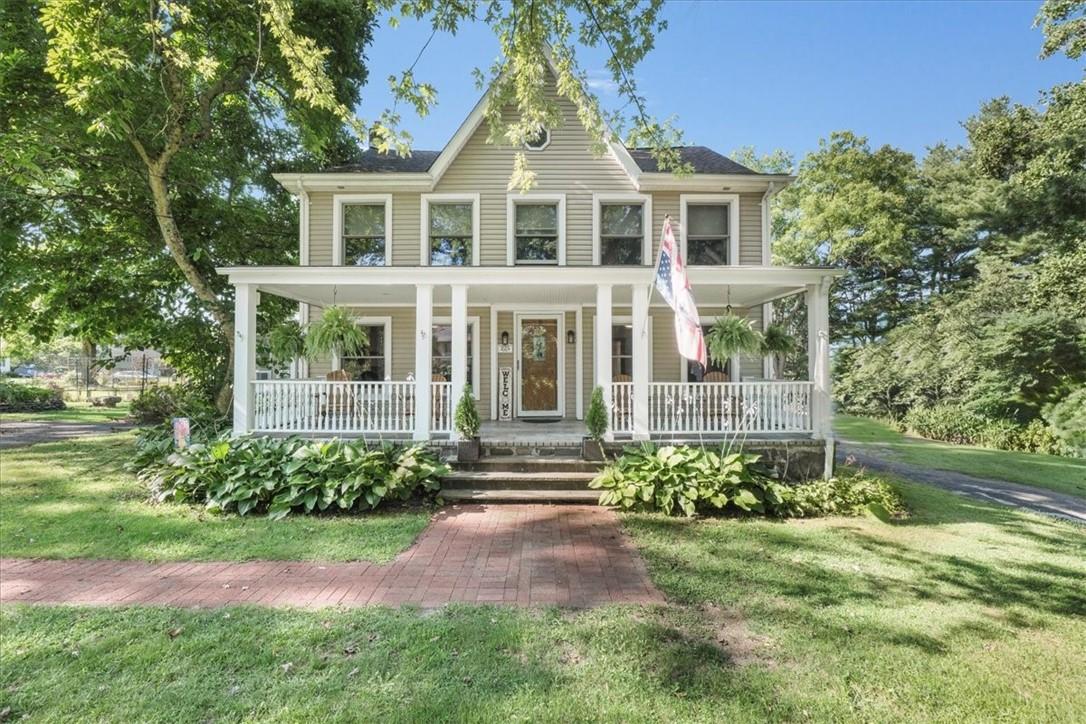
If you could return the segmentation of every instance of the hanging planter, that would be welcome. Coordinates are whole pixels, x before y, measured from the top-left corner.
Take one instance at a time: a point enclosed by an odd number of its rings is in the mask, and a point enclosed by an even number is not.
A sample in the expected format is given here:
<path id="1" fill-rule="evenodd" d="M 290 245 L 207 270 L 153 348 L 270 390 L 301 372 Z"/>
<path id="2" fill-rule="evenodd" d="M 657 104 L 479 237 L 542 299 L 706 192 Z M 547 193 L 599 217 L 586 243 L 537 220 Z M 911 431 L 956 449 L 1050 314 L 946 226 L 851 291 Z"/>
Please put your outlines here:
<path id="1" fill-rule="evenodd" d="M 754 328 L 752 322 L 729 313 L 718 318 L 708 333 L 706 340 L 707 352 L 712 361 L 719 365 L 724 365 L 732 358 L 741 354 L 760 354 L 762 346 L 762 335 Z"/>
<path id="2" fill-rule="evenodd" d="M 286 320 L 272 329 L 268 336 L 268 347 L 272 358 L 279 365 L 288 365 L 305 354 L 305 333 L 300 323 L 295 320 Z"/>
<path id="3" fill-rule="evenodd" d="M 778 378 L 783 370 L 783 365 L 785 357 L 795 352 L 797 348 L 797 340 L 785 330 L 784 324 L 775 323 L 767 326 L 763 334 L 760 353 L 770 358 L 772 362 L 772 378 Z"/>
<path id="4" fill-rule="evenodd" d="M 368 344 L 368 335 L 355 321 L 354 317 L 342 307 L 333 305 L 324 309 L 322 316 L 317 320 L 311 323 L 305 336 L 305 353 L 310 359 L 359 354 Z"/>

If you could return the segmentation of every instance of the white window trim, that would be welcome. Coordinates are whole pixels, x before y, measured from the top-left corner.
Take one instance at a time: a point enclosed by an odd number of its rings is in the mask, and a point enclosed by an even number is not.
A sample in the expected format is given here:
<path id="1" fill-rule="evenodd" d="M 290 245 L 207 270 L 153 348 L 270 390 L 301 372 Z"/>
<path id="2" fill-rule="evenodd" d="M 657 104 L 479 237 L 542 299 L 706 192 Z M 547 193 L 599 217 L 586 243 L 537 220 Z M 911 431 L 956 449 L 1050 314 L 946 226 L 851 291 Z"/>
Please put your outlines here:
<path id="1" fill-rule="evenodd" d="M 479 332 L 480 328 L 480 319 L 479 315 L 467 316 L 468 327 L 472 330 L 473 345 L 472 350 L 472 379 L 468 382 L 472 385 L 473 399 L 480 400 L 480 366 L 481 362 L 480 349 L 481 349 Z M 452 322 L 451 316 L 433 316 L 432 321 L 432 326 L 442 324 L 451 326 Z M 434 357 L 431 352 L 431 359 Z"/>
<path id="2" fill-rule="evenodd" d="M 384 327 L 384 344 L 383 355 L 386 375 L 385 380 L 392 380 L 392 316 L 362 316 L 354 318 L 355 324 L 361 326 L 376 326 L 380 325 Z M 342 369 L 342 361 L 339 354 L 333 354 L 332 369 L 337 370 Z"/>
<path id="3" fill-rule="evenodd" d="M 741 382 L 741 355 L 735 355 L 729 359 L 730 371 L 730 382 Z M 687 383 L 687 368 L 688 360 L 679 354 L 679 380 L 683 383 Z M 725 315 L 708 315 L 700 314 L 698 323 L 702 326 L 707 326 L 711 327 L 716 322 L 718 318 Z M 746 319 L 745 314 L 742 318 Z"/>
<path id="4" fill-rule="evenodd" d="M 653 324 L 654 318 L 650 312 L 648 319 L 648 345 L 649 351 L 648 368 L 649 382 L 655 381 L 653 377 L 653 361 L 654 357 L 653 336 Z M 612 327 L 622 324 L 628 324 L 633 325 L 633 317 L 630 315 L 612 315 Z M 613 343 L 614 335 L 612 330 L 612 360 L 614 359 L 613 348 Z M 614 374 L 614 367 L 612 362 L 612 377 Z"/>
<path id="5" fill-rule="evenodd" d="M 542 145 L 535 147 L 531 146 L 526 140 L 524 146 L 525 150 L 532 152 L 540 152 L 546 149 L 550 145 L 552 138 L 551 130 L 545 127 L 541 130 L 546 134 L 546 140 Z"/>
<path id="6" fill-rule="evenodd" d="M 601 243 L 600 239 L 601 223 L 601 205 L 615 203 L 641 203 L 643 207 L 643 242 L 642 253 L 644 266 L 652 266 L 654 262 L 652 251 L 653 246 L 652 241 L 653 216 L 652 209 L 652 196 L 646 194 L 627 193 L 623 194 L 593 194 L 593 213 L 592 242 L 593 264 L 599 267 L 601 256 Z"/>
<path id="7" fill-rule="evenodd" d="M 507 266 L 514 266 L 519 264 L 516 256 L 515 221 L 515 209 L 518 204 L 540 204 L 553 203 L 557 205 L 557 266 L 566 266 L 566 195 L 562 193 L 540 193 L 530 192 L 523 194 L 507 194 L 506 222 L 507 230 Z M 550 264 L 537 264 L 525 263 L 524 266 L 550 266 Z"/>
<path id="8" fill-rule="evenodd" d="M 472 266 L 480 266 L 480 194 L 444 193 L 435 193 L 431 194 L 421 194 L 420 207 L 420 266 L 430 266 L 430 204 L 453 203 L 471 203 L 473 208 L 472 219 Z"/>
<path id="9" fill-rule="evenodd" d="M 728 253 L 729 259 L 728 266 L 739 266 L 740 204 L 740 198 L 738 194 L 680 194 L 680 246 L 683 259 L 688 262 L 687 243 L 687 227 L 688 213 L 687 209 L 689 205 L 729 205 L 729 244 Z M 706 268 L 711 268 L 716 265 L 692 265 L 687 262 L 687 266 L 698 266 Z"/>
<path id="10" fill-rule="evenodd" d="M 333 227 L 332 231 L 333 253 L 333 265 L 344 266 L 343 217 L 343 210 L 345 205 L 352 204 L 384 205 L 385 246 L 384 255 L 384 266 L 391 266 L 392 260 L 392 194 L 334 194 L 333 199 Z"/>

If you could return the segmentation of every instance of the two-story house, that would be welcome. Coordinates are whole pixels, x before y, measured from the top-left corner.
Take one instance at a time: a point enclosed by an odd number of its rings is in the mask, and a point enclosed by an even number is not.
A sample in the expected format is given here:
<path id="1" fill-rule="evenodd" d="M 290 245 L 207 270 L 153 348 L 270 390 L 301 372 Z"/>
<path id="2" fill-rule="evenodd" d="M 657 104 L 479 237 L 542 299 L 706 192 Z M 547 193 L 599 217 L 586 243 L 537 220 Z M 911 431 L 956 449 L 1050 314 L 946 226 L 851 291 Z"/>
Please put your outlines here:
<path id="1" fill-rule="evenodd" d="M 507 190 L 515 149 L 487 143 L 484 96 L 442 151 L 415 151 L 408 159 L 368 152 L 352 163 L 313 173 L 281 173 L 275 178 L 299 200 L 300 265 L 288 267 L 235 267 L 220 269 L 236 288 L 235 433 L 401 436 L 422 440 L 453 437 L 452 408 L 469 383 L 490 437 L 533 421 L 542 435 L 549 427 L 577 434 L 593 387 L 602 386 L 611 414 L 611 438 L 710 438 L 735 434 L 829 440 L 828 293 L 834 270 L 773 266 L 770 257 L 769 202 L 793 177 L 757 173 L 706 147 L 681 148 L 694 173 L 682 176 L 661 172 L 647 151 L 612 142 L 606 155 L 594 156 L 573 105 L 550 90 L 566 121 L 526 146 L 537 183 L 528 194 Z M 807 380 L 768 379 L 772 367 L 764 359 L 744 356 L 702 369 L 677 355 L 672 312 L 651 288 L 664 216 L 672 218 L 705 327 L 729 310 L 764 326 L 777 299 L 802 293 L 808 308 L 810 373 Z M 299 301 L 302 321 L 315 320 L 329 304 L 349 308 L 368 332 L 369 346 L 356 356 L 309 361 L 292 380 L 255 380 L 256 308 L 262 293 Z"/>

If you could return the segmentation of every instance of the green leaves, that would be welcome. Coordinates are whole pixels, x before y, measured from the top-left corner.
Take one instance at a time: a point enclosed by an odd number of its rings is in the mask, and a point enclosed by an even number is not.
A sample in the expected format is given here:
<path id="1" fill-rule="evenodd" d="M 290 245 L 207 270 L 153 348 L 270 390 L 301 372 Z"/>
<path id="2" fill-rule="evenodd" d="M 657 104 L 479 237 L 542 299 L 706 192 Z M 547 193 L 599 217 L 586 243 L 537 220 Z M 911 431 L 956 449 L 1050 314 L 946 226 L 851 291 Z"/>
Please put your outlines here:
<path id="1" fill-rule="evenodd" d="M 604 400 L 602 387 L 597 386 L 593 389 L 588 408 L 585 414 L 584 422 L 589 437 L 597 442 L 602 440 L 608 427 L 608 414 Z"/>
<path id="2" fill-rule="evenodd" d="M 734 510 L 775 514 L 788 498 L 788 489 L 761 471 L 758 466 L 758 456 L 735 453 L 722 455 L 710 449 L 691 446 L 661 446 L 645 443 L 639 448 L 627 448 L 615 463 L 606 467 L 590 484 L 591 488 L 601 490 L 600 504 L 632 510 L 658 510 L 670 515 L 677 510 L 688 517 L 705 510 Z M 772 503 L 767 510 L 765 501 Z"/>
<path id="3" fill-rule="evenodd" d="M 481 426 L 481 420 L 476 405 L 472 389 L 470 384 L 465 384 L 463 392 L 456 406 L 454 414 L 454 427 L 461 436 L 468 439 L 477 437 Z"/>
<path id="4" fill-rule="evenodd" d="M 305 351 L 307 356 L 314 359 L 336 355 L 350 355 L 359 353 L 368 343 L 368 335 L 351 314 L 343 307 L 333 305 L 323 309 L 321 317 L 310 324 L 305 337 Z"/>
<path id="5" fill-rule="evenodd" d="M 722 365 L 732 358 L 740 354 L 758 354 L 762 352 L 763 339 L 762 334 L 754 329 L 752 320 L 744 319 L 729 313 L 719 317 L 711 328 L 706 337 L 707 352 L 714 362 Z"/>
<path id="6" fill-rule="evenodd" d="M 218 440 L 209 444 L 195 444 L 188 449 L 169 454 L 165 464 L 156 468 L 152 480 L 153 495 L 157 500 L 199 503 L 216 512 L 236 512 L 240 515 L 266 510 L 269 517 L 277 519 L 295 512 L 351 511 L 376 507 L 387 500 L 406 500 L 417 493 L 437 491 L 448 469 L 429 449 L 421 445 L 398 447 L 388 444 L 372 448 L 363 441 L 341 441 L 313 442 L 292 438 L 283 439 L 251 437 Z"/>

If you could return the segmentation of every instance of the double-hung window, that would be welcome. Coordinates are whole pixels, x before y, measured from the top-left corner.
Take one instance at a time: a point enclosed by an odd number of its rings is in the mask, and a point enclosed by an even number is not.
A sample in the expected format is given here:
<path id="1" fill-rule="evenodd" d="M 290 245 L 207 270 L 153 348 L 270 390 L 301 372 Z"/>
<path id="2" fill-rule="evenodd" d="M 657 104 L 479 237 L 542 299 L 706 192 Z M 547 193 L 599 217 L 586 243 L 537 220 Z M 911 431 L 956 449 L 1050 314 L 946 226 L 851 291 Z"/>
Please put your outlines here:
<path id="1" fill-rule="evenodd" d="M 692 204 L 687 207 L 687 227 L 686 231 L 687 247 L 687 265 L 726 265 L 730 263 L 729 255 L 730 239 L 730 204 Z"/>
<path id="2" fill-rule="evenodd" d="M 649 212 L 648 201 L 638 200 L 611 200 L 604 198 L 597 203 L 598 263 L 602 265 L 640 265 L 645 263 L 646 226 L 649 222 Z"/>
<path id="3" fill-rule="evenodd" d="M 472 203 L 442 203 L 429 204 L 429 264 L 437 266 L 467 266 L 472 264 L 473 241 L 474 237 L 473 222 L 474 213 Z"/>
<path id="4" fill-rule="evenodd" d="M 334 199 L 333 244 L 333 264 L 352 266 L 383 266 L 390 263 L 391 228 L 391 194 L 335 194 Z"/>
<path id="5" fill-rule="evenodd" d="M 633 370 L 633 327 L 631 323 L 612 325 L 612 374 L 614 380 L 632 380 Z"/>
<path id="6" fill-rule="evenodd" d="M 507 204 L 509 242 L 507 263 L 529 265 L 556 265 L 561 263 L 564 250 L 565 194 L 538 194 L 527 198 L 510 195 Z"/>
<path id="7" fill-rule="evenodd" d="M 342 226 L 343 264 L 354 266 L 380 266 L 385 264 L 386 251 L 385 208 L 383 204 L 351 204 L 342 205 Z"/>
<path id="8" fill-rule="evenodd" d="M 387 354 L 388 330 L 388 322 L 371 322 L 364 320 L 358 325 L 367 335 L 367 344 L 356 354 L 343 356 L 340 361 L 340 367 L 347 372 L 352 380 L 367 381 L 381 381 L 387 379 L 389 374 Z"/>
<path id="9" fill-rule="evenodd" d="M 452 380 L 452 324 L 447 318 L 434 323 L 432 329 L 432 373 L 435 379 L 448 382 Z M 477 359 L 476 340 L 478 328 L 478 317 L 472 317 L 468 319 L 467 334 L 467 343 L 466 378 L 468 383 L 472 385 L 473 395 L 478 399 L 479 391 L 479 380 L 477 376 Z"/>
<path id="10" fill-rule="evenodd" d="M 680 217 L 682 248 L 687 266 L 714 266 L 733 265 L 738 263 L 740 219 L 739 194 L 682 194 L 680 198 Z"/>

